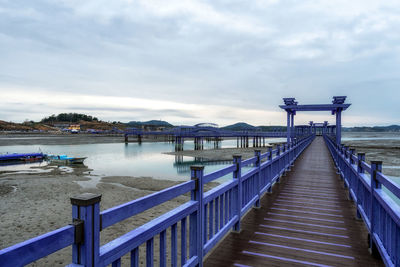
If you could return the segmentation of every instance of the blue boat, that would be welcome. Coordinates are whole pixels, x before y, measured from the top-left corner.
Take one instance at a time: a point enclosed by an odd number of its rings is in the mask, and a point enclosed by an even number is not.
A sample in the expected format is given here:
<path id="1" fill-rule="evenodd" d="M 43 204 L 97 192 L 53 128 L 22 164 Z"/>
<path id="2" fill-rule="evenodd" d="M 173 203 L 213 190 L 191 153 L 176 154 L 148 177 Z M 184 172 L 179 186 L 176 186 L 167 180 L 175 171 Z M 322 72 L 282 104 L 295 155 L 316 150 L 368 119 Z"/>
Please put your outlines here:
<path id="1" fill-rule="evenodd" d="M 43 160 L 46 155 L 42 153 L 12 153 L 10 154 L 1 154 L 0 157 L 0 162 L 19 161 L 38 161 Z"/>

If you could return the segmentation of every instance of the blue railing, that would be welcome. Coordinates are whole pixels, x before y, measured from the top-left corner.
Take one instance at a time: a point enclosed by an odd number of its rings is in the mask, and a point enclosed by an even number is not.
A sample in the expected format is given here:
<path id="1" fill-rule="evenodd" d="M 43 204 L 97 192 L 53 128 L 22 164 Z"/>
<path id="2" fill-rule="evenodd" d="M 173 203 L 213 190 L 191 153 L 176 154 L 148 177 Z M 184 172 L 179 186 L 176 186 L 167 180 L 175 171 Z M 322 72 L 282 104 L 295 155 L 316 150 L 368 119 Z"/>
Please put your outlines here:
<path id="1" fill-rule="evenodd" d="M 259 207 L 262 194 L 272 191 L 272 186 L 292 165 L 297 158 L 314 138 L 313 134 L 293 143 L 280 145 L 274 150 L 270 149 L 261 155 L 260 150 L 255 150 L 255 156 L 242 162 L 241 155 L 234 156 L 234 163 L 222 169 L 205 175 L 203 166 L 191 166 L 191 180 L 130 202 L 100 212 L 100 205 L 101 195 L 86 193 L 71 199 L 73 220 L 72 224 L 26 241 L 4 249 L 0 251 L 0 266 L 22 266 L 28 264 L 66 247 L 72 246 L 72 262 L 69 266 L 121 266 L 121 257 L 130 253 L 131 266 L 139 266 L 139 246 L 145 244 L 146 266 L 154 266 L 154 240 L 158 235 L 159 241 L 159 252 L 158 259 L 160 266 L 167 266 L 167 230 L 170 229 L 169 254 L 171 265 L 192 266 L 202 266 L 203 257 L 231 230 L 240 231 L 240 220 L 252 206 Z M 158 205 L 190 192 L 190 200 L 176 208 L 145 224 L 140 226 L 100 247 L 100 231 L 106 228 Z M 232 179 L 203 193 L 204 185 L 232 173 Z M 242 174 L 243 167 L 250 167 L 246 173 Z"/>
<path id="2" fill-rule="evenodd" d="M 365 154 L 361 153 L 355 154 L 355 150 L 343 145 L 336 145 L 333 138 L 326 135 L 324 137 L 336 166 L 344 183 L 345 187 L 349 189 L 349 198 L 355 202 L 357 208 L 357 212 L 356 216 L 364 221 L 369 233 L 370 248 L 371 252 L 380 254 L 386 266 L 400 266 L 400 204 L 400 186 L 391 180 L 382 173 L 382 162 L 378 161 L 372 161 L 370 166 L 365 161 Z"/>

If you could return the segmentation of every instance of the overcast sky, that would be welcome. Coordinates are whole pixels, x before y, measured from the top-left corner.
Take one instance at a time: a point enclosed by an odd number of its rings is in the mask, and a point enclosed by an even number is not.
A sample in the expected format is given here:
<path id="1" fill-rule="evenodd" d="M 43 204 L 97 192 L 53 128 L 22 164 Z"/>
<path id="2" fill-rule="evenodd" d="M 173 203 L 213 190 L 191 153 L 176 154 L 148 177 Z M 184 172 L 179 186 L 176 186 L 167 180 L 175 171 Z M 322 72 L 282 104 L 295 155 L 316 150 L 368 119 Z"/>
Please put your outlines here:
<path id="1" fill-rule="evenodd" d="M 38 0 L 32 1 L 0 0 L 0 89 L 1 95 L 0 120 L 21 122 L 26 119 L 35 120 L 62 112 L 76 112 L 90 114 L 105 120 L 118 120 L 122 121 L 160 119 L 176 124 L 193 124 L 201 122 L 213 122 L 223 125 L 243 121 L 256 125 L 285 125 L 286 115 L 278 106 L 284 97 L 296 97 L 300 104 L 313 103 L 330 103 L 333 95 L 347 95 L 352 106 L 343 115 L 344 126 L 400 124 L 400 1 L 358 0 L 313 1 L 267 0 L 241 1 L 212 0 L 208 1 L 188 0 L 169 1 L 89 0 Z M 329 113 L 303 113 L 296 116 L 296 122 L 335 120 Z"/>

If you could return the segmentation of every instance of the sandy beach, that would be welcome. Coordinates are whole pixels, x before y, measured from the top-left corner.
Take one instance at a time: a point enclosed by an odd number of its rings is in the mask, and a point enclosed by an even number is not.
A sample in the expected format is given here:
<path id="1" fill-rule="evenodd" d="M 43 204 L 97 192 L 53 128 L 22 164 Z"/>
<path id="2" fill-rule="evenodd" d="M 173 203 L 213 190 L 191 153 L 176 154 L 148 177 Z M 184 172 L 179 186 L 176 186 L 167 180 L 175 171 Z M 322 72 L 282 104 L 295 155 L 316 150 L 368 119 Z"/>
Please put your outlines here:
<path id="1" fill-rule="evenodd" d="M 38 174 L 32 175 L 22 174 L 4 175 L 0 176 L 0 212 L 1 216 L 0 225 L 1 233 L 0 248 L 4 248 L 71 223 L 71 210 L 70 197 L 85 192 L 90 192 L 102 194 L 101 211 L 174 185 L 179 183 L 171 181 L 155 180 L 149 177 L 103 177 L 96 186 L 91 188 L 79 186 L 78 182 L 89 179 L 77 173 L 55 175 L 51 174 Z M 125 233 L 155 218 L 161 214 L 178 206 L 188 200 L 188 196 L 182 196 L 177 198 L 108 228 L 101 232 L 101 243 L 104 244 Z M 63 266 L 71 262 L 71 249 L 67 248 L 35 263 L 31 266 Z"/>

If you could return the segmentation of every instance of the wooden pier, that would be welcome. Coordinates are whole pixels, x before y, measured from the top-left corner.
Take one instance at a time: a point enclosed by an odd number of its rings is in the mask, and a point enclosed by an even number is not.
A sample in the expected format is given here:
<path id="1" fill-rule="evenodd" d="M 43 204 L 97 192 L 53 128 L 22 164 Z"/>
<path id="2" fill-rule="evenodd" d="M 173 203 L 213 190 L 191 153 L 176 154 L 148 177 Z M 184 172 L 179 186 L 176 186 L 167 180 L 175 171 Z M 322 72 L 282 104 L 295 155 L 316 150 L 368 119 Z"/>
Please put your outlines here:
<path id="1" fill-rule="evenodd" d="M 341 112 L 351 105 L 344 104 L 345 96 L 334 97 L 332 104 L 312 105 L 298 105 L 294 98 L 285 98 L 283 108 L 287 113 L 287 142 L 265 152 L 255 148 L 254 157 L 243 160 L 241 155 L 233 155 L 233 163 L 211 173 L 204 173 L 204 166 L 191 166 L 191 179 L 180 184 L 100 212 L 101 195 L 86 193 L 72 197 L 72 224 L 63 227 L 0 250 L 0 266 L 24 266 L 66 247 L 72 247 L 72 262 L 68 267 L 116 266 L 139 266 L 139 257 L 146 258 L 145 266 L 152 267 L 156 261 L 161 266 L 349 266 L 400 266 L 400 204 L 400 186 L 382 173 L 382 161 L 373 161 L 369 164 L 365 162 L 365 155 L 341 144 Z M 179 206 L 103 245 L 100 242 L 101 231 L 128 218 L 185 194 L 190 194 L 190 199 Z M 294 125 L 294 117 L 297 111 L 329 111 L 336 116 L 336 127 L 328 127 L 327 123 L 320 125 L 310 122 L 309 126 L 301 126 L 299 132 Z M 228 176 L 232 178 L 206 191 L 204 186 L 213 181 Z M 159 239 L 158 245 L 159 253 L 155 253 L 155 239 Z M 139 252 L 140 246 L 145 246 L 145 251 Z M 315 137 L 320 133 L 323 137 Z"/>
<path id="2" fill-rule="evenodd" d="M 302 266 L 306 265 L 315 266 L 383 266 L 383 262 L 371 256 L 368 252 L 367 231 L 362 221 L 356 219 L 356 211 L 354 206 L 348 198 L 348 193 L 336 172 L 332 159 L 322 137 L 317 137 L 298 159 L 291 171 L 282 179 L 280 184 L 276 184 L 271 195 L 266 195 L 261 199 L 261 209 L 252 209 L 243 219 L 241 225 L 242 229 L 240 233 L 230 233 L 205 260 L 204 266 Z"/>

